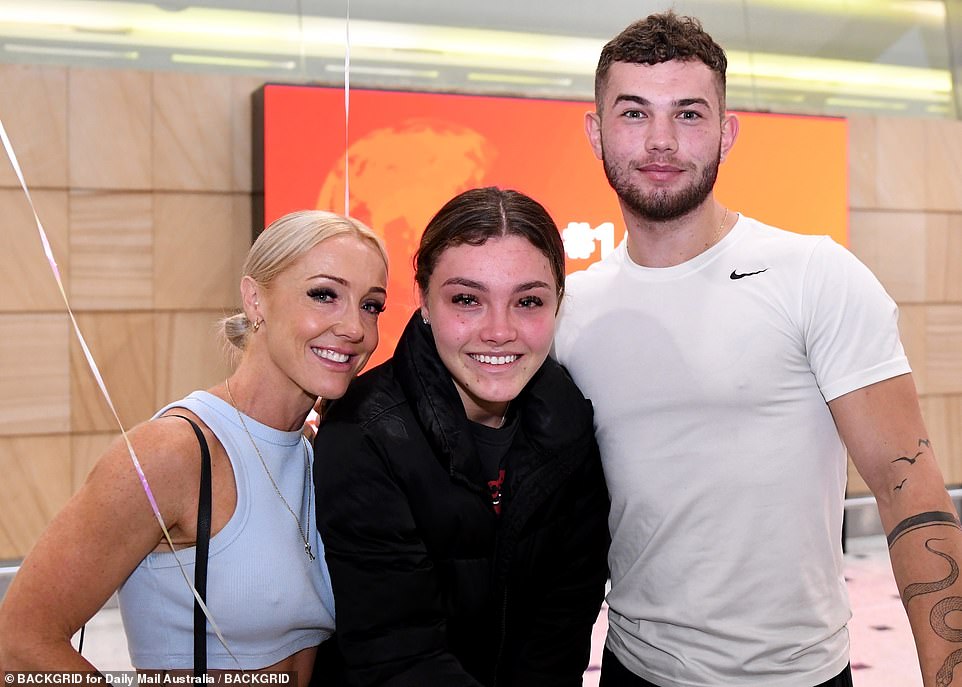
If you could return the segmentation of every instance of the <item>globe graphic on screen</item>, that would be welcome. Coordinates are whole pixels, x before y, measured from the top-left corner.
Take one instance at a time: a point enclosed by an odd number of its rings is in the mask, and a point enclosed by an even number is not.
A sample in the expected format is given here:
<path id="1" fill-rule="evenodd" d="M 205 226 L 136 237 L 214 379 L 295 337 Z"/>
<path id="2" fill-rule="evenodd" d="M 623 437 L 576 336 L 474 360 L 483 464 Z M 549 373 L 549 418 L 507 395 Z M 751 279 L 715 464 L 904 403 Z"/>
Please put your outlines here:
<path id="1" fill-rule="evenodd" d="M 344 207 L 345 167 L 349 184 L 349 214 L 366 223 L 386 242 L 390 260 L 387 310 L 380 319 L 381 342 L 372 364 L 391 356 L 397 337 L 417 304 L 413 273 L 412 260 L 425 225 L 443 204 L 462 191 L 487 184 L 486 179 L 496 157 L 496 148 L 475 130 L 446 120 L 429 118 L 412 118 L 388 127 L 374 129 L 352 143 L 324 177 L 318 197 L 317 208 L 339 211 Z"/>

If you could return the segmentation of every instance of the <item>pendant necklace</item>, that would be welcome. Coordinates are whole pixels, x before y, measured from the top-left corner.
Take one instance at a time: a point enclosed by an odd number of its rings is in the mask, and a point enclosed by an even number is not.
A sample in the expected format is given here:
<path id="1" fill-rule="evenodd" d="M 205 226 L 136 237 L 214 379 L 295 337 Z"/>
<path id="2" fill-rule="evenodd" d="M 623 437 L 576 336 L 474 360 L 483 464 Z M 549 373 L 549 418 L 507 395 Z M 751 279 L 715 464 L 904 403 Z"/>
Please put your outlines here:
<path id="1" fill-rule="evenodd" d="M 258 447 L 244 420 L 243 416 L 239 410 L 230 390 L 229 381 L 225 379 L 225 385 L 228 397 L 247 436 L 276 493 L 295 521 L 299 533 L 304 545 L 304 550 L 310 561 L 314 561 L 315 557 L 308 539 L 297 515 L 281 492 Z M 310 481 L 310 465 L 305 437 L 301 436 L 302 445 L 304 449 L 305 473 L 305 479 Z M 308 533 L 310 526 L 310 515 L 313 508 L 313 485 L 310 486 L 307 519 Z"/>

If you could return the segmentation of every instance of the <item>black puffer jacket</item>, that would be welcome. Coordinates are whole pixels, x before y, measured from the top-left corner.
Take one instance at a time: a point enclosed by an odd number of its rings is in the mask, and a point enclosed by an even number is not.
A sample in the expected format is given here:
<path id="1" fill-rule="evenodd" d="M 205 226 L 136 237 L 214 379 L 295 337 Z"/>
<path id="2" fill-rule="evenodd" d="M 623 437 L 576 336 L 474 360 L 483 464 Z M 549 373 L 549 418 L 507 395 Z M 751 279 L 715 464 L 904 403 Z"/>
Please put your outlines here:
<path id="1" fill-rule="evenodd" d="M 511 406 L 521 421 L 508 454 L 501 515 L 495 516 L 460 397 L 437 353 L 429 327 L 415 315 L 404 332 L 392 360 L 361 376 L 326 416 L 315 441 L 318 526 L 322 535 L 335 593 L 337 635 L 351 684 L 420 687 L 562 687 L 580 685 L 589 657 L 591 629 L 601 606 L 607 574 L 609 501 L 593 431 L 592 409 L 563 369 L 549 358 Z"/>

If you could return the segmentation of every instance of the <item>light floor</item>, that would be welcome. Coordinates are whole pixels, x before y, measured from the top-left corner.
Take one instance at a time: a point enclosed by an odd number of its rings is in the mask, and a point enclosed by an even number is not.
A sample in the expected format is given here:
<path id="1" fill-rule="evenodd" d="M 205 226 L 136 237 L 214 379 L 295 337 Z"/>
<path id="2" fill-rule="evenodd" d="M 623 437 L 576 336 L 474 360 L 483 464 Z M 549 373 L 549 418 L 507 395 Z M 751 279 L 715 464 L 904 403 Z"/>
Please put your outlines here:
<path id="1" fill-rule="evenodd" d="M 854 615 L 850 623 L 851 655 L 855 687 L 921 687 L 922 683 L 909 627 L 889 564 L 884 536 L 850 538 L 845 559 L 845 570 Z M 84 655 L 102 670 L 130 670 L 130 665 L 118 609 L 105 607 L 86 627 Z M 593 636 L 592 660 L 584 681 L 585 687 L 598 687 L 598 670 L 606 625 L 603 609 Z"/>

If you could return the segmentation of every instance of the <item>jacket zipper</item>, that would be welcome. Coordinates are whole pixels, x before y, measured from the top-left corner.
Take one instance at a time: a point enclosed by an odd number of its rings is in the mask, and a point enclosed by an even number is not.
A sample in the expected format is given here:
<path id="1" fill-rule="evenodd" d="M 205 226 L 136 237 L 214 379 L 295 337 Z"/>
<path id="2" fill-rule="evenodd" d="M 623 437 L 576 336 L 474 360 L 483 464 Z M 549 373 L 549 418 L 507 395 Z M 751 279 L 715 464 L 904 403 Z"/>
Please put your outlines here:
<path id="1" fill-rule="evenodd" d="M 500 665 L 504 650 L 506 629 L 506 615 L 508 591 L 506 581 L 502 599 L 500 621 L 500 631 L 499 644 L 496 659 L 494 665 L 494 673 L 492 687 L 497 687 L 500 669 Z"/>

